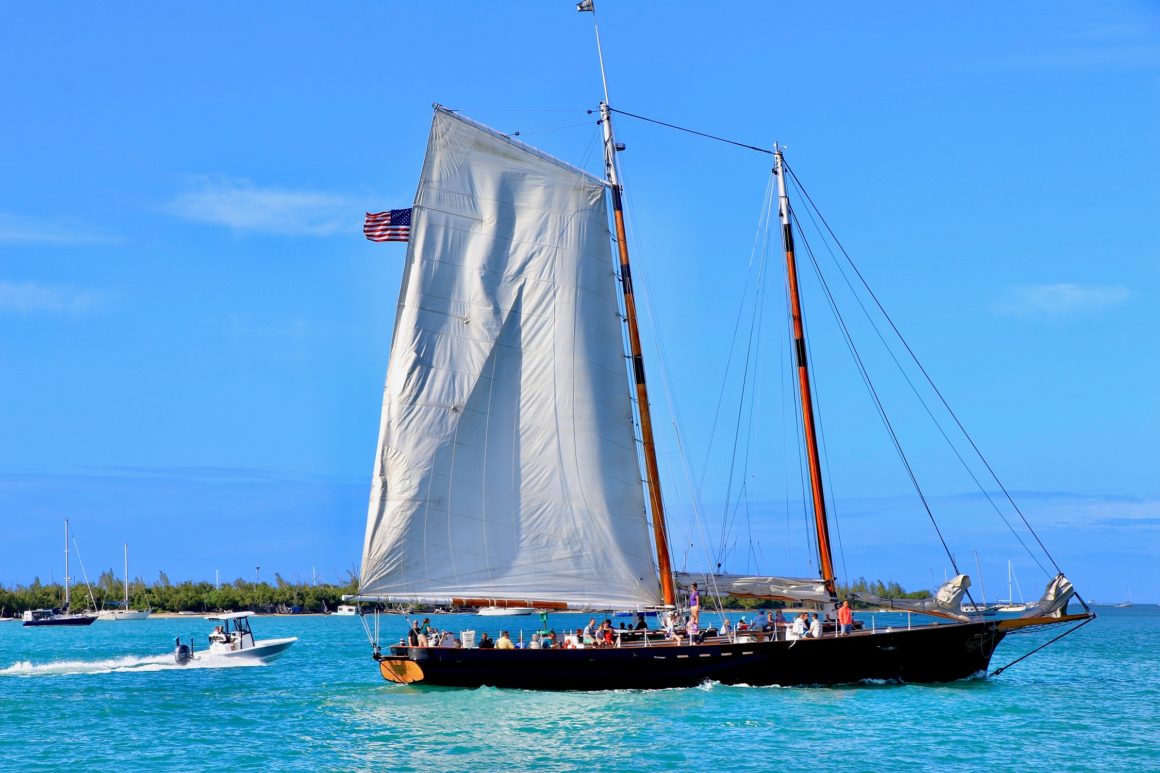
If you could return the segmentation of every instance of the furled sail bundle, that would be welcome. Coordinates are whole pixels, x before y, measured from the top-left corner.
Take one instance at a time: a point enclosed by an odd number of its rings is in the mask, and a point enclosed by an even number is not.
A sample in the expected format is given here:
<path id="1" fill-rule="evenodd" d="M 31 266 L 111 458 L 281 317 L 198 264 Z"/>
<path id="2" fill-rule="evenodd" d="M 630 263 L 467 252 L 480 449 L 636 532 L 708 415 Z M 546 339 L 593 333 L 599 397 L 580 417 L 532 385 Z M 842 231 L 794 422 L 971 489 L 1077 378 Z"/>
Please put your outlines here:
<path id="1" fill-rule="evenodd" d="M 615 607 L 657 603 L 660 591 L 647 527 L 610 250 L 604 181 L 437 106 L 417 195 L 386 383 L 360 579 L 360 597 L 435 603 L 525 602 L 544 607 Z"/>

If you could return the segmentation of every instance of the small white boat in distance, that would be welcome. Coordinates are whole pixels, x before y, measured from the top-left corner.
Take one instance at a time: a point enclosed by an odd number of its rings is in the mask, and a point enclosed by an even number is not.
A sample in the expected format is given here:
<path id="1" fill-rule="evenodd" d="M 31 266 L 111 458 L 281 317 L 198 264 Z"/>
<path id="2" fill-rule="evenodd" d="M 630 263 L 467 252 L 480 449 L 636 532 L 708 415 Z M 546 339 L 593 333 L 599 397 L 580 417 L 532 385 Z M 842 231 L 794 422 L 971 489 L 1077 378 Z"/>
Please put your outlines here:
<path id="1" fill-rule="evenodd" d="M 259 661 L 266 663 L 273 661 L 298 640 L 297 637 L 261 640 L 255 640 L 248 619 L 255 613 L 248 611 L 209 615 L 205 619 L 219 624 L 209 636 L 209 646 L 207 650 L 195 651 L 192 641 L 187 645 L 181 643 L 180 638 L 176 640 L 175 659 L 179 665 L 184 665 L 193 660 L 201 660 L 207 658 L 234 658 Z"/>
<path id="2" fill-rule="evenodd" d="M 483 607 L 478 610 L 478 615 L 483 616 L 526 616 L 532 614 L 535 610 L 529 607 L 502 607 L 491 606 L 487 607 Z"/>
<path id="3" fill-rule="evenodd" d="M 341 616 L 353 616 L 357 615 L 358 611 L 357 607 L 354 605 L 339 605 L 334 614 Z"/>

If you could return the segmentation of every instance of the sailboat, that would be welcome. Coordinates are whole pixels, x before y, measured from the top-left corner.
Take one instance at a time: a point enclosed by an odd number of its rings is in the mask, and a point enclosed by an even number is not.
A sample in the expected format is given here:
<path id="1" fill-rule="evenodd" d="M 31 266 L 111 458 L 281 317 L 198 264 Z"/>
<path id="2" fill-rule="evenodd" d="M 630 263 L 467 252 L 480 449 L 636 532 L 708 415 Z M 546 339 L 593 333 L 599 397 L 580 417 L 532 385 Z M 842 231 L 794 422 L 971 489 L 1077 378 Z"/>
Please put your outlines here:
<path id="1" fill-rule="evenodd" d="M 805 578 L 676 572 L 671 564 L 626 235 L 612 114 L 606 95 L 600 106 L 606 176 L 602 179 L 437 104 L 416 196 L 386 380 L 358 592 L 346 601 L 487 607 L 528 607 L 543 611 L 654 608 L 676 611 L 694 584 L 725 594 L 789 601 L 837 617 L 840 607 L 813 414 L 783 154 L 776 146 L 773 154 L 810 481 L 819 577 Z M 1076 591 L 1060 571 L 1035 607 L 1017 619 L 986 619 L 963 610 L 970 577 L 957 573 L 929 600 L 889 600 L 862 594 L 849 600 L 921 615 L 932 622 L 844 630 L 830 624 L 819 638 L 789 637 L 777 629 L 723 635 L 711 628 L 689 637 L 617 636 L 614 645 L 594 648 L 486 649 L 383 644 L 371 636 L 372 654 L 382 678 L 400 684 L 557 690 L 647 689 L 697 686 L 705 681 L 753 685 L 831 685 L 871 680 L 928 683 L 985 675 L 997 646 L 1013 631 L 1091 620 L 1091 610 L 1067 614 Z"/>
<path id="2" fill-rule="evenodd" d="M 1118 608 L 1129 608 L 1133 606 L 1133 601 L 1132 603 L 1130 588 L 1128 588 L 1126 597 L 1125 601 L 1120 602 L 1115 605 Z"/>
<path id="3" fill-rule="evenodd" d="M 122 608 L 102 610 L 98 616 L 98 620 L 109 621 L 123 621 L 147 619 L 152 612 L 151 608 L 144 610 L 135 610 L 130 607 L 128 574 L 127 542 L 123 545 L 124 559 L 124 596 Z"/>
<path id="4" fill-rule="evenodd" d="M 69 530 L 69 521 L 65 519 L 65 548 L 64 605 L 59 609 L 48 609 L 26 610 L 23 614 L 23 626 L 31 627 L 50 626 L 83 626 L 92 624 L 97 618 L 96 614 L 87 612 L 75 613 L 70 612 L 71 598 L 69 568 L 70 537 Z"/>
<path id="5" fill-rule="evenodd" d="M 997 607 L 997 611 L 1003 613 L 1017 613 L 1026 611 L 1031 605 L 1024 601 L 1021 590 L 1019 592 L 1020 598 L 1020 602 L 1015 602 L 1012 590 L 1012 583 L 1014 576 L 1012 561 L 1008 559 L 1008 592 L 1007 601 L 1001 604 Z M 1018 584 L 1017 577 L 1014 584 Z"/>

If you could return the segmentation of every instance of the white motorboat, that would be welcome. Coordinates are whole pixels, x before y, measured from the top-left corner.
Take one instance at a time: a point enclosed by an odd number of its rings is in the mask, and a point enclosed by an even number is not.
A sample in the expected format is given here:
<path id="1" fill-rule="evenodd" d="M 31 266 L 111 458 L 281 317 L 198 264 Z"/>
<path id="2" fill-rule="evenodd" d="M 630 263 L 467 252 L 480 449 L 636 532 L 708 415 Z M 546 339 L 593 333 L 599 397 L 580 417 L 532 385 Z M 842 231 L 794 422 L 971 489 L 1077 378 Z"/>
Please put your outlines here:
<path id="1" fill-rule="evenodd" d="M 341 616 L 353 616 L 358 614 L 358 608 L 354 605 L 339 605 L 336 610 L 335 614 Z"/>
<path id="2" fill-rule="evenodd" d="M 178 664 L 184 665 L 194 660 L 225 658 L 251 660 L 268 663 L 280 656 L 296 641 L 297 637 L 261 640 L 255 640 L 248 619 L 255 613 L 248 611 L 209 615 L 205 619 L 219 624 L 209 636 L 209 647 L 205 650 L 195 650 L 192 639 L 188 645 L 181 643 L 180 638 L 176 639 L 175 658 Z"/>
<path id="3" fill-rule="evenodd" d="M 483 616 L 526 616 L 532 614 L 535 610 L 530 607 L 504 607 L 491 606 L 487 607 L 483 607 L 478 610 L 478 615 Z"/>

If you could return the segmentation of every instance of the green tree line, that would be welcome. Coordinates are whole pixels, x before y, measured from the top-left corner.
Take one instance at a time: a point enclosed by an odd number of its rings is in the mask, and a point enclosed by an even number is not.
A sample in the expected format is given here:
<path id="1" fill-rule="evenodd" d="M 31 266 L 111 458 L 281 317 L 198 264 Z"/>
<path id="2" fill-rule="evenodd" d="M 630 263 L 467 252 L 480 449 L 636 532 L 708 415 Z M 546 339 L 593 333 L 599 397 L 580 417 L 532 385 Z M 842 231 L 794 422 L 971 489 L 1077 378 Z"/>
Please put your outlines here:
<path id="1" fill-rule="evenodd" d="M 345 585 L 318 583 L 290 583 L 276 573 L 273 583 L 247 581 L 241 578 L 218 586 L 210 582 L 183 581 L 175 584 L 162 572 L 156 582 L 150 584 L 139 578 L 129 583 L 130 608 L 170 612 L 211 612 L 231 610 L 251 610 L 257 612 L 297 611 L 310 612 L 334 611 L 344 594 L 353 594 L 357 588 L 357 580 L 352 576 Z M 62 583 L 44 584 L 37 578 L 28 585 L 18 585 L 12 588 L 0 586 L 0 614 L 19 614 L 28 609 L 57 608 L 63 606 L 64 590 Z M 91 586 L 93 601 L 97 609 L 118 608 L 123 603 L 124 592 L 122 581 L 109 569 Z M 73 610 L 91 607 L 88 587 L 82 582 L 69 587 Z"/>

